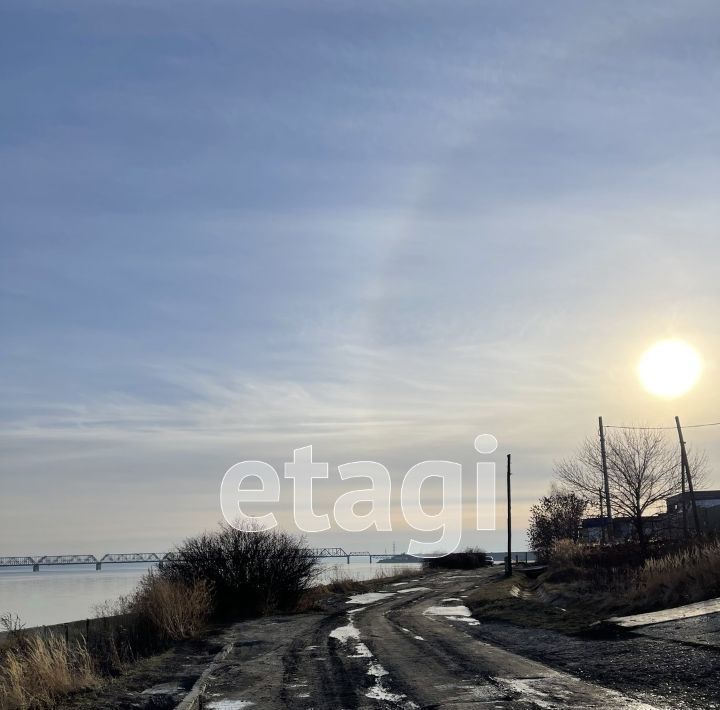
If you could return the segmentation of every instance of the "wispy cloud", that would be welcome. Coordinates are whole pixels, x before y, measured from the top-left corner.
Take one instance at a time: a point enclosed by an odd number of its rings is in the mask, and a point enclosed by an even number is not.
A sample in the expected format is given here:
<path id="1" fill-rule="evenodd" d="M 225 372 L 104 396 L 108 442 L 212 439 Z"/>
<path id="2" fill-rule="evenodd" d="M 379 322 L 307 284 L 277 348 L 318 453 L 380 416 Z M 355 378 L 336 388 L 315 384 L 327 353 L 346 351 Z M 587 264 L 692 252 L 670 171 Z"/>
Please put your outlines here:
<path id="1" fill-rule="evenodd" d="M 111 542 L 134 506 L 139 506 L 134 534 L 165 542 L 217 519 L 217 484 L 227 465 L 253 455 L 281 464 L 295 447 L 311 443 L 332 463 L 373 456 L 389 464 L 395 478 L 421 457 L 456 458 L 472 468 L 474 435 L 491 430 L 518 457 L 519 496 L 528 502 L 546 487 L 555 457 L 568 453 L 602 413 L 614 420 L 663 420 L 677 412 L 639 392 L 631 367 L 642 348 L 658 336 L 681 334 L 697 344 L 707 361 L 702 388 L 680 404 L 687 419 L 716 418 L 718 261 L 718 47 L 713 32 L 720 17 L 713 2 L 616 5 L 431 3 L 214 3 L 212 8 L 181 2 L 94 3 L 78 1 L 52 6 L 28 1 L 5 3 L 0 31 L 3 56 L 0 168 L 3 222 L 0 269 L 2 494 L 11 512 L 0 521 L 0 537 L 13 553 L 41 534 L 71 544 L 104 527 Z M 720 448 L 708 438 L 711 460 Z"/>

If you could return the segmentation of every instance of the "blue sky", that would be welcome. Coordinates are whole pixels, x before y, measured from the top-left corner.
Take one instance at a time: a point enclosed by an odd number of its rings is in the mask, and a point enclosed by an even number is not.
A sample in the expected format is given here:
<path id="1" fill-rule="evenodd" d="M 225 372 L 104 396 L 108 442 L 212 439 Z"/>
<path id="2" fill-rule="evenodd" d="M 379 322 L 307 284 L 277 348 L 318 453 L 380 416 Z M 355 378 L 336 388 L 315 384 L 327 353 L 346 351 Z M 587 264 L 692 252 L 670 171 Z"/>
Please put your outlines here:
<path id="1" fill-rule="evenodd" d="M 314 444 L 317 458 L 336 463 L 369 457 L 387 463 L 398 483 L 408 466 L 429 456 L 462 461 L 472 481 L 475 435 L 490 430 L 516 459 L 519 531 L 528 507 L 549 485 L 553 460 L 568 454 L 602 414 L 612 422 L 717 421 L 719 204 L 720 10 L 715 2 L 546 2 L 42 2 L 6 0 L 0 12 L 0 315 L 2 553 L 105 551 L 166 545 L 219 519 L 218 488 L 223 472 L 238 459 L 261 458 L 281 467 L 294 447 Z M 640 390 L 632 368 L 645 346 L 671 334 L 696 344 L 706 361 L 702 386 L 679 402 L 661 403 Z M 406 535 L 332 538 L 349 545 L 381 548 Z M 704 431 L 699 442 L 718 463 L 720 445 Z M 467 539 L 499 547 L 502 533 Z"/>

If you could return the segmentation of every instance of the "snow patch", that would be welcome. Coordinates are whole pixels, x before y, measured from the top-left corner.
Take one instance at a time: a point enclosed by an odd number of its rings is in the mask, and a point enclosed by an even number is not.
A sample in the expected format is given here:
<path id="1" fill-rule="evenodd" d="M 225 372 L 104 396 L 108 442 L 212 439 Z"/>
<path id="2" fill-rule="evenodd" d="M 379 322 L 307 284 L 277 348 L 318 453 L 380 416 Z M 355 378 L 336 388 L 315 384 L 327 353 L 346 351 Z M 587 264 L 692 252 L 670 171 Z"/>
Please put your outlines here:
<path id="1" fill-rule="evenodd" d="M 451 598 L 441 599 L 441 603 L 453 602 L 457 601 L 457 602 L 461 601 L 461 599 L 456 597 L 457 598 Z"/>
<path id="2" fill-rule="evenodd" d="M 352 622 L 344 626 L 335 628 L 330 632 L 329 636 L 336 639 L 342 643 L 346 643 L 351 640 L 359 640 L 360 636 L 358 629 Z"/>
<path id="3" fill-rule="evenodd" d="M 360 642 L 355 645 L 355 654 L 347 657 L 351 658 L 372 658 L 373 655 L 367 646 L 364 643 Z"/>
<path id="4" fill-rule="evenodd" d="M 351 604 L 359 604 L 364 605 L 373 603 L 394 595 L 394 592 L 369 592 L 351 596 L 346 603 Z"/>
<path id="5" fill-rule="evenodd" d="M 423 613 L 425 615 L 444 616 L 451 617 L 468 617 L 472 614 L 466 606 L 460 605 L 454 606 L 433 606 L 426 609 Z"/>
<path id="6" fill-rule="evenodd" d="M 412 636 L 413 636 L 414 639 L 423 641 L 425 640 L 422 636 L 416 635 L 409 629 L 405 628 L 406 627 L 401 627 L 403 631 L 407 633 Z"/>
<path id="7" fill-rule="evenodd" d="M 241 710 L 256 704 L 250 701 L 224 700 L 219 700 L 217 701 L 212 701 L 206 706 L 210 710 Z"/>
<path id="8" fill-rule="evenodd" d="M 379 677 L 388 675 L 388 673 L 383 667 L 383 666 L 378 663 L 371 663 L 367 672 L 367 674 L 372 676 Z"/>
<path id="9" fill-rule="evenodd" d="M 396 703 L 400 702 L 406 696 L 392 693 L 386 689 L 378 682 L 366 693 L 366 697 L 379 700 Z"/>
<path id="10" fill-rule="evenodd" d="M 456 617 L 457 621 L 461 621 L 469 625 L 470 626 L 479 626 L 480 622 L 473 618 L 469 617 Z"/>
<path id="11" fill-rule="evenodd" d="M 397 593 L 403 594 L 416 592 L 427 591 L 430 589 L 426 587 L 411 587 L 413 588 L 409 588 L 398 590 L 397 589 Z"/>

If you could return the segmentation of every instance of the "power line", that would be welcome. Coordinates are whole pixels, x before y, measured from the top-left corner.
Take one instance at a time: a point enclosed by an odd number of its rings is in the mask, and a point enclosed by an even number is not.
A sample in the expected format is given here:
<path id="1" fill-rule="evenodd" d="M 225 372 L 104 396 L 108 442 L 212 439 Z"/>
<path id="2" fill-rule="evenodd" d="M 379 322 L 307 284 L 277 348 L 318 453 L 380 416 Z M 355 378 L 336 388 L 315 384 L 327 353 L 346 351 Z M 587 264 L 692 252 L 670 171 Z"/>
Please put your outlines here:
<path id="1" fill-rule="evenodd" d="M 675 430 L 676 427 L 667 426 L 653 427 L 640 427 L 616 425 L 603 425 L 607 428 L 631 430 Z M 685 425 L 683 429 L 692 428 L 698 428 L 705 427 L 720 426 L 720 422 L 716 422 L 712 423 L 708 423 L 689 425 Z"/>

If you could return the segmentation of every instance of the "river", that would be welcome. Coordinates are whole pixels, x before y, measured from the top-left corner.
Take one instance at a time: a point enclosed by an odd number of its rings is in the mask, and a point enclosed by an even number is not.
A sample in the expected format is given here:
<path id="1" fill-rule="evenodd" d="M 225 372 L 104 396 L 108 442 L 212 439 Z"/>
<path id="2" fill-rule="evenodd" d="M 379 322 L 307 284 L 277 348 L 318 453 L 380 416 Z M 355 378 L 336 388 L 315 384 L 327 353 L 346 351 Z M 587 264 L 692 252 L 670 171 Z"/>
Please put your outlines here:
<path id="1" fill-rule="evenodd" d="M 147 564 L 105 564 L 101 571 L 96 571 L 94 565 L 73 565 L 53 567 L 41 567 L 39 572 L 33 572 L 31 568 L 0 568 L 0 615 L 7 613 L 17 615 L 26 627 L 49 625 L 93 617 L 97 615 L 96 608 L 105 602 L 114 600 L 133 591 L 139 580 L 151 567 Z M 390 564 L 359 562 L 354 561 L 349 565 L 334 560 L 323 564 L 319 582 L 325 582 L 336 576 L 352 576 L 358 579 L 367 579 L 382 571 L 389 574 L 401 569 L 420 569 L 418 564 Z"/>

